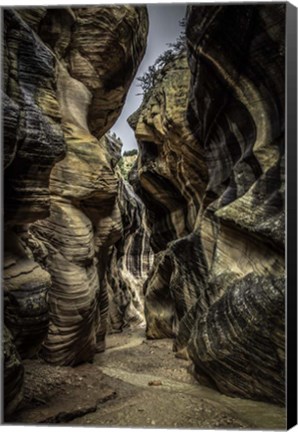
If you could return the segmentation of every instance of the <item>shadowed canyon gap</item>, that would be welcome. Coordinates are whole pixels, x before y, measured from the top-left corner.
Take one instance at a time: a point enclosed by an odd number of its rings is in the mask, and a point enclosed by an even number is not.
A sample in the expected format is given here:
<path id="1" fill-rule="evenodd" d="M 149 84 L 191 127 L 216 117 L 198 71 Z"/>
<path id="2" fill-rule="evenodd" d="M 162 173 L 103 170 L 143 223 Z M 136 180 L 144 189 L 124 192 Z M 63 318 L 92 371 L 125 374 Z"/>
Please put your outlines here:
<path id="1" fill-rule="evenodd" d="M 49 364 L 57 368 L 91 362 L 104 355 L 106 335 L 127 327 L 146 326 L 147 339 L 172 338 L 178 361 L 190 361 L 198 390 L 206 384 L 229 396 L 268 402 L 283 406 L 285 402 L 284 361 L 285 356 L 284 327 L 285 272 L 284 259 L 284 117 L 285 5 L 274 5 L 192 6 L 187 7 L 185 46 L 166 59 L 144 96 L 142 105 L 128 120 L 135 133 L 139 148 L 137 158 L 125 181 L 119 167 L 122 143 L 108 133 L 121 112 L 127 92 L 145 52 L 149 21 L 145 6 L 125 6 L 52 9 L 8 9 L 4 11 L 3 85 L 5 194 L 4 291 L 4 385 L 6 414 L 11 417 L 22 404 L 24 396 L 24 368 L 38 354 L 46 370 Z"/>

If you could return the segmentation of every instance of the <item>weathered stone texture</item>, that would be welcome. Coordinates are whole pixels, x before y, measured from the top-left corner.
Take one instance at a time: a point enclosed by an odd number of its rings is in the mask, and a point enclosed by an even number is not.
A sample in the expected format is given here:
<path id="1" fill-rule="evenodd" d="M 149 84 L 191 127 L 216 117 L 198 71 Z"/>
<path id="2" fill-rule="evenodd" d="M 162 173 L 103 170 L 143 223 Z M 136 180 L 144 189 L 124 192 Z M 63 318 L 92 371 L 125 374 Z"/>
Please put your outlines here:
<path id="1" fill-rule="evenodd" d="M 4 340 L 5 409 L 8 413 L 16 409 L 22 398 L 22 387 L 23 371 L 19 355 L 23 358 L 30 357 L 38 351 L 48 331 L 49 314 L 46 297 L 51 284 L 51 276 L 36 263 L 29 248 L 26 247 L 21 234 L 24 225 L 49 215 L 50 204 L 49 178 L 52 167 L 65 154 L 65 146 L 61 123 L 61 117 L 56 94 L 55 62 L 54 56 L 25 22 L 16 11 L 6 9 L 4 13 L 3 30 L 4 41 L 3 60 L 4 70 L 3 79 L 4 173 L 4 261 L 3 265 L 4 313 L 4 321 L 11 335 Z"/>
<path id="2" fill-rule="evenodd" d="M 39 351 L 48 362 L 61 365 L 73 365 L 92 360 L 94 353 L 105 349 L 105 333 L 131 325 L 143 325 L 143 285 L 145 298 L 146 333 L 149 338 L 175 337 L 174 348 L 179 356 L 190 356 L 194 365 L 194 373 L 200 382 L 212 385 L 229 395 L 284 403 L 284 83 L 284 44 L 285 6 L 278 4 L 254 5 L 189 6 L 187 16 L 187 48 L 164 66 L 155 85 L 146 96 L 142 105 L 130 121 L 139 143 L 137 162 L 128 177 L 134 188 L 122 178 L 117 166 L 120 156 L 120 142 L 106 134 L 121 112 L 127 92 L 145 51 L 148 23 L 146 7 L 123 6 L 50 9 L 44 8 L 4 10 L 3 88 L 5 241 L 4 246 L 4 361 L 5 408 L 10 415 L 22 400 L 23 367 L 20 358 L 31 357 Z"/>
<path id="3" fill-rule="evenodd" d="M 55 165 L 51 173 L 50 183 L 51 199 L 51 216 L 31 226 L 31 232 L 45 243 L 49 253 L 46 265 L 52 277 L 52 288 L 49 295 L 50 313 L 51 317 L 49 333 L 44 345 L 43 356 L 52 363 L 73 365 L 91 359 L 96 351 L 103 349 L 107 323 L 107 293 L 103 284 L 107 263 L 104 256 L 122 233 L 122 222 L 117 200 L 119 178 L 116 172 L 108 140 L 104 135 L 120 113 L 131 81 L 144 52 L 147 32 L 146 11 L 143 7 L 118 6 L 114 7 L 74 8 L 64 23 L 56 10 L 50 10 L 40 25 L 40 34 L 57 55 L 57 95 L 62 117 L 62 126 L 67 147 L 66 157 Z"/>
<path id="4" fill-rule="evenodd" d="M 3 381 L 5 394 L 4 401 L 4 406 L 5 414 L 9 415 L 15 411 L 19 405 L 22 400 L 23 396 L 23 388 L 24 368 L 21 362 L 21 360 L 14 344 L 13 339 L 7 327 L 5 325 L 3 328 L 2 344 L 3 348 L 3 367 L 4 365 Z"/>
<path id="5" fill-rule="evenodd" d="M 11 225 L 28 223 L 40 218 L 46 217 L 49 213 L 50 199 L 48 184 L 51 169 L 55 162 L 64 155 L 65 148 L 63 135 L 60 125 L 61 116 L 56 95 L 54 56 L 23 21 L 15 11 L 5 9 L 4 18 L 4 85 L 3 89 L 5 93 L 4 102 L 4 146 L 5 154 L 4 158 L 6 170 L 5 177 L 4 203 L 5 207 L 5 222 Z"/>
<path id="6" fill-rule="evenodd" d="M 121 149 L 105 135 L 120 114 L 129 87 L 144 53 L 148 28 L 146 7 L 123 6 L 105 7 L 100 6 L 88 8 L 43 8 L 4 10 L 4 79 L 3 83 L 5 194 L 4 198 L 6 233 L 4 275 L 5 322 L 12 336 L 7 344 L 24 358 L 34 355 L 43 346 L 41 353 L 46 360 L 55 364 L 72 365 L 91 359 L 97 349 L 103 349 L 108 320 L 108 291 L 103 282 L 108 263 L 104 258 L 123 233 L 122 220 L 118 199 L 120 178 L 116 166 Z M 15 387 L 6 384 L 5 397 L 9 412 L 15 409 L 21 399 L 20 384 Z M 8 375 L 11 369 L 8 356 L 5 361 Z M 21 374 L 15 377 L 22 383 Z"/>
<path id="7" fill-rule="evenodd" d="M 119 190 L 117 199 L 120 211 L 122 224 L 122 235 L 114 246 L 110 248 L 110 262 L 108 266 L 109 270 L 106 274 L 106 281 L 108 288 L 110 300 L 110 325 L 112 330 L 119 330 L 126 326 L 145 325 L 143 306 L 143 288 L 144 284 L 152 265 L 153 255 L 149 241 L 149 235 L 145 219 L 145 209 L 143 203 L 133 190 L 130 184 L 122 179 L 119 184 Z"/>
<path id="8" fill-rule="evenodd" d="M 212 286 L 223 273 L 227 273 L 226 277 L 233 278 L 220 297 L 209 303 L 210 307 L 204 317 L 197 315 L 190 336 L 190 354 L 199 375 L 207 375 L 219 389 L 228 394 L 268 400 L 281 404 L 285 404 L 284 348 L 284 306 L 285 292 L 284 271 L 284 51 L 285 5 L 235 6 L 189 9 L 188 35 L 190 67 L 192 71 L 192 90 L 188 116 L 193 131 L 199 141 L 204 143 L 204 153 L 208 168 L 207 194 L 215 194 L 215 200 L 209 205 L 202 220 L 200 233 L 208 263 L 208 286 Z M 203 108 L 202 99 L 210 106 L 210 111 Z M 216 16 L 211 26 L 207 24 L 208 20 Z"/>
<path id="9" fill-rule="evenodd" d="M 134 184 L 146 203 L 148 224 L 152 231 L 151 243 L 156 254 L 153 267 L 145 287 L 145 310 L 148 337 L 155 338 L 175 336 L 174 347 L 178 354 L 190 356 L 194 364 L 194 372 L 200 382 L 215 386 L 226 394 L 263 400 L 284 404 L 284 144 L 284 43 L 285 5 L 218 6 L 189 6 L 186 26 L 188 63 L 181 56 L 164 68 L 162 81 L 154 87 L 131 122 L 139 142 L 138 181 L 133 177 Z"/>
<path id="10" fill-rule="evenodd" d="M 157 84 L 150 90 L 138 112 L 129 119 L 131 125 L 135 130 L 135 134 L 139 144 L 138 170 L 139 182 L 135 187 L 148 209 L 148 219 L 152 233 L 151 242 L 153 249 L 157 251 L 165 248 L 169 241 L 176 239 L 191 232 L 194 228 L 206 185 L 207 177 L 207 170 L 201 154 L 201 150 L 192 134 L 186 119 L 190 75 L 185 52 L 163 67 Z M 194 153 L 197 159 L 194 164 Z"/>
<path id="11" fill-rule="evenodd" d="M 22 358 L 30 358 L 39 350 L 40 346 L 47 334 L 48 330 L 49 318 L 47 298 L 47 293 L 51 286 L 51 278 L 48 272 L 42 269 L 40 265 L 34 261 L 32 253 L 25 247 L 19 234 L 7 231 L 5 234 L 4 245 L 4 254 L 3 283 L 4 293 L 3 297 L 4 301 L 4 320 L 12 335 L 17 349 Z"/>

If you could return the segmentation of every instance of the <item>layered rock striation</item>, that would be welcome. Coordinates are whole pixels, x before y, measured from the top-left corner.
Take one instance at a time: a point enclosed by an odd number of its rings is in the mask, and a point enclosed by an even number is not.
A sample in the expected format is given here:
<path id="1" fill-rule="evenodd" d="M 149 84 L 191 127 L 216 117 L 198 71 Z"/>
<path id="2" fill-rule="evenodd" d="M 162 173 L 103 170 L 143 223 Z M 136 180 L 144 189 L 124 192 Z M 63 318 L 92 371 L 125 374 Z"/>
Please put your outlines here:
<path id="1" fill-rule="evenodd" d="M 268 400 L 284 404 L 285 379 L 284 372 L 284 303 L 285 297 L 284 258 L 284 83 L 285 5 L 267 5 L 265 6 L 190 9 L 188 22 L 189 60 L 192 73 L 192 92 L 188 113 L 189 122 L 198 141 L 204 142 L 204 153 L 208 168 L 208 181 L 207 194 L 215 194 L 216 198 L 206 209 L 205 216 L 202 220 L 201 237 L 209 268 L 209 285 L 214 285 L 223 274 L 232 279 L 223 295 L 213 303 L 204 318 L 197 316 L 194 321 L 194 330 L 190 336 L 189 349 L 198 375 L 207 375 L 216 386 L 226 393 Z M 202 96 L 208 101 L 212 93 L 213 99 L 210 110 L 203 109 Z M 231 35 L 227 35 L 221 28 L 231 28 Z M 239 35 L 236 45 L 231 46 L 230 41 Z M 210 230 L 218 226 L 218 233 L 210 235 Z M 211 238 L 213 245 L 208 247 Z M 212 25 L 206 24 L 211 19 Z"/>
<path id="2" fill-rule="evenodd" d="M 186 52 L 181 52 L 160 71 L 157 83 L 147 93 L 139 110 L 129 118 L 129 123 L 134 130 L 139 146 L 139 154 L 137 162 L 138 181 L 134 186 L 145 204 L 147 209 L 147 217 L 151 232 L 151 243 L 155 252 L 165 249 L 170 241 L 184 236 L 194 229 L 197 215 L 200 209 L 207 180 L 207 169 L 196 140 L 189 127 L 186 117 L 190 76 Z M 198 158 L 194 164 L 194 153 Z"/>
<path id="3" fill-rule="evenodd" d="M 44 243 L 49 251 L 47 265 L 52 277 L 52 286 L 49 297 L 51 319 L 48 336 L 43 345 L 43 354 L 47 361 L 57 364 L 72 365 L 91 359 L 96 351 L 104 349 L 108 307 L 107 294 L 102 285 L 106 269 L 104 256 L 110 247 L 122 234 L 121 216 L 117 199 L 119 178 L 116 174 L 110 146 L 104 135 L 120 113 L 129 87 L 144 52 L 147 32 L 147 18 L 145 8 L 124 7 L 73 8 L 70 18 L 61 24 L 61 16 L 55 12 L 50 12 L 41 24 L 40 31 L 57 56 L 57 94 L 62 115 L 62 123 L 67 149 L 66 157 L 55 165 L 51 173 L 50 183 L 51 199 L 51 216 L 31 226 L 31 232 Z"/>
<path id="4" fill-rule="evenodd" d="M 132 173 L 132 183 L 146 205 L 147 219 L 151 234 L 150 241 L 155 254 L 153 270 L 145 284 L 145 307 L 147 326 L 147 338 L 170 337 L 175 335 L 179 321 L 196 300 L 201 276 L 189 271 L 188 266 L 196 262 L 197 250 L 197 242 L 188 241 L 192 236 L 201 210 L 207 183 L 207 170 L 201 149 L 189 126 L 186 116 L 190 78 L 190 73 L 185 49 L 166 63 L 159 73 L 157 82 L 145 96 L 142 106 L 129 120 L 134 129 L 140 148 L 137 163 L 137 177 Z M 182 276 L 183 263 L 186 267 Z"/>
<path id="5" fill-rule="evenodd" d="M 118 241 L 110 248 L 108 256 L 109 261 L 108 266 L 109 270 L 106 274 L 105 281 L 109 295 L 109 319 L 110 331 L 116 331 L 126 327 L 145 326 L 143 287 L 152 266 L 153 254 L 150 245 L 149 231 L 146 225 L 144 205 L 140 199 L 135 193 L 131 185 L 122 178 L 119 184 L 119 190 L 117 199 L 121 215 L 122 227 L 122 234 Z"/>
<path id="6" fill-rule="evenodd" d="M 22 394 L 23 366 L 20 359 L 36 354 L 48 330 L 49 315 L 46 297 L 51 284 L 50 275 L 34 260 L 31 250 L 27 248 L 22 236 L 23 226 L 50 214 L 50 202 L 49 179 L 52 166 L 65 155 L 65 144 L 61 124 L 61 116 L 56 95 L 55 60 L 53 55 L 15 10 L 5 10 L 3 25 L 4 46 L 3 53 L 3 84 L 2 88 L 4 139 L 4 253 L 3 265 L 4 313 L 5 330 L 4 339 L 5 411 L 10 414 L 18 405 Z"/>
<path id="7" fill-rule="evenodd" d="M 194 365 L 194 372 L 200 382 L 214 386 L 228 395 L 268 401 L 285 404 L 284 357 L 284 299 L 285 295 L 284 264 L 284 51 L 285 6 L 277 5 L 192 6 L 188 8 L 186 31 L 188 60 L 182 54 L 162 70 L 163 79 L 153 87 L 131 122 L 139 143 L 138 178 L 134 184 L 147 206 L 147 219 L 152 232 L 151 243 L 155 253 L 154 265 L 146 284 L 145 309 L 147 324 L 147 338 L 175 337 L 174 347 L 178 355 L 189 355 Z"/>
<path id="8" fill-rule="evenodd" d="M 119 148 L 105 135 L 121 112 L 128 89 L 145 51 L 148 23 L 146 8 L 129 6 L 103 7 L 51 9 L 42 8 L 5 10 L 4 23 L 4 79 L 3 83 L 5 194 L 4 318 L 7 329 L 5 363 L 5 403 L 8 413 L 14 410 L 21 399 L 22 367 L 20 359 L 33 356 L 42 347 L 41 355 L 49 362 L 62 365 L 74 365 L 91 359 L 96 351 L 104 348 L 104 340 L 108 322 L 108 291 L 105 282 L 107 263 L 105 257 L 109 250 L 121 237 L 124 229 L 118 196 L 121 180 L 116 167 Z M 13 379 L 18 380 L 16 385 L 11 384 Z"/>

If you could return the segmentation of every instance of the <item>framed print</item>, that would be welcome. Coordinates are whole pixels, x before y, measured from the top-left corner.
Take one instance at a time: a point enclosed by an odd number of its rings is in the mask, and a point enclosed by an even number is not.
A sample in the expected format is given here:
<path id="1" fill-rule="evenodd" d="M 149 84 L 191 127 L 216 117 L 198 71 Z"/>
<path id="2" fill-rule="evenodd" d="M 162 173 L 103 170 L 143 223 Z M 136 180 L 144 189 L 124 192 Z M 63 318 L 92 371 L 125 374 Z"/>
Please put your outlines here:
<path id="1" fill-rule="evenodd" d="M 281 430 L 297 424 L 297 8 L 288 2 L 266 2 L 72 4 L 2 6 L 2 233 L 3 237 L 2 260 L 2 422 L 6 425 L 41 425 L 156 428 Z"/>

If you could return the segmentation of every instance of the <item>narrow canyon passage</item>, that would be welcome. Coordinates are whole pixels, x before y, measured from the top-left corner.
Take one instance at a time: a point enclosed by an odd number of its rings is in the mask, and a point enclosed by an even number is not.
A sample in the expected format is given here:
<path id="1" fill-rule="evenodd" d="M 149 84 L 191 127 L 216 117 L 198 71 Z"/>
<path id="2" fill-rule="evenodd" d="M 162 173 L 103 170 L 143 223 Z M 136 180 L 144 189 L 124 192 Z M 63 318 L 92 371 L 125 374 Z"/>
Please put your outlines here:
<path id="1" fill-rule="evenodd" d="M 173 341 L 169 339 L 157 340 L 146 340 L 144 328 L 108 335 L 106 352 L 96 355 L 92 364 L 84 364 L 74 368 L 51 366 L 40 360 L 26 360 L 24 407 L 14 415 L 13 423 L 32 424 L 87 425 L 92 426 L 189 428 L 282 429 L 286 426 L 284 409 L 270 404 L 225 396 L 215 390 L 198 384 L 189 371 L 192 362 L 175 357 L 172 348 Z"/>
<path id="2" fill-rule="evenodd" d="M 261 5 L 187 5 L 177 36 L 141 77 L 136 75 L 146 51 L 150 52 L 148 32 L 153 23 L 147 5 L 124 5 L 56 8 L 6 9 L 4 16 L 4 223 L 3 297 L 4 301 L 4 420 L 11 423 L 213 428 L 284 428 L 285 422 L 285 170 L 284 118 L 285 4 Z M 125 106 L 126 97 L 136 77 L 143 95 L 141 105 L 127 119 L 138 149 L 123 153 L 123 142 L 112 131 Z M 174 5 L 163 6 L 164 22 L 170 21 L 167 9 Z M 155 15 L 162 15 L 156 4 Z"/>

